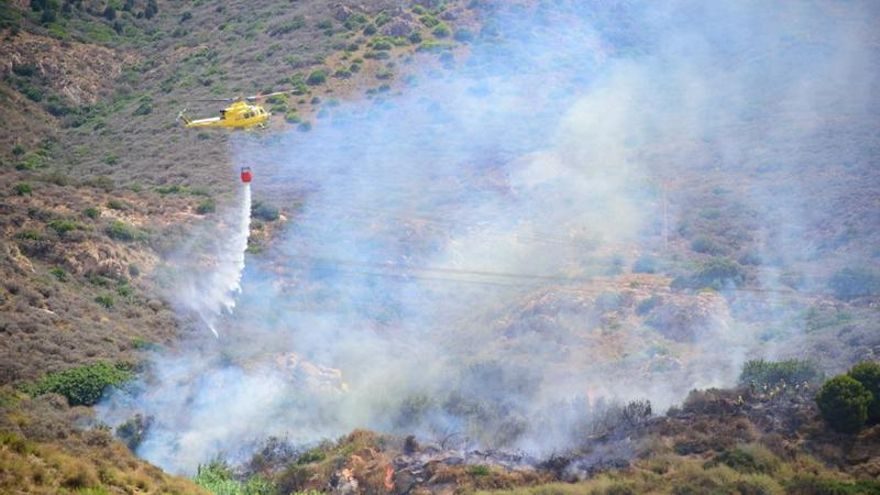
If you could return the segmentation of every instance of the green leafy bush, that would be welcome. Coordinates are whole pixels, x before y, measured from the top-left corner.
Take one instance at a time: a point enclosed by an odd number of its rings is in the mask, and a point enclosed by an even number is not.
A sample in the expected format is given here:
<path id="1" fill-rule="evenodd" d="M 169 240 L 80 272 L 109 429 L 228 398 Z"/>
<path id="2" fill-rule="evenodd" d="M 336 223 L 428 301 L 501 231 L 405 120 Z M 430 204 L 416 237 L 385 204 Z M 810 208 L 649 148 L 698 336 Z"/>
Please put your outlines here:
<path id="1" fill-rule="evenodd" d="M 773 472 L 778 468 L 780 464 L 779 460 L 768 451 L 752 446 L 742 446 L 727 450 L 722 452 L 706 463 L 705 467 L 710 468 L 722 464 L 726 465 L 738 472 L 746 474 L 768 474 Z"/>
<path id="2" fill-rule="evenodd" d="M 105 294 L 94 297 L 95 302 L 99 304 L 108 309 L 112 308 L 115 304 L 115 300 L 111 294 Z"/>
<path id="3" fill-rule="evenodd" d="M 216 201 L 212 198 L 207 198 L 198 204 L 196 208 L 196 213 L 203 215 L 205 214 L 212 213 L 216 211 Z"/>
<path id="4" fill-rule="evenodd" d="M 865 480 L 852 483 L 845 482 L 832 479 L 823 478 L 813 475 L 797 475 L 792 480 L 785 484 L 787 494 L 795 495 L 880 495 L 880 482 L 871 480 Z"/>
<path id="5" fill-rule="evenodd" d="M 216 460 L 204 466 L 199 466 L 197 473 L 193 480 L 198 485 L 215 494 L 230 495 L 268 495 L 276 493 L 276 486 L 258 475 L 251 478 L 244 482 L 236 480 L 231 469 L 225 461 Z"/>
<path id="6" fill-rule="evenodd" d="M 304 453 L 298 458 L 296 462 L 298 465 L 302 465 L 324 461 L 326 459 L 326 455 L 324 451 L 319 448 L 314 448 Z"/>
<path id="7" fill-rule="evenodd" d="M 313 86 L 321 85 L 325 83 L 327 78 L 327 73 L 323 70 L 319 69 L 314 71 L 310 74 L 306 80 L 306 84 Z"/>
<path id="8" fill-rule="evenodd" d="M 99 209 L 95 207 L 89 207 L 84 210 L 83 209 L 83 214 L 87 217 L 92 219 L 96 219 L 100 217 L 101 213 Z"/>
<path id="9" fill-rule="evenodd" d="M 106 234 L 113 239 L 125 241 L 130 241 L 141 240 L 145 237 L 144 233 L 134 227 L 127 224 L 119 220 L 116 220 L 105 229 Z"/>
<path id="10" fill-rule="evenodd" d="M 695 289 L 708 288 L 721 289 L 732 286 L 739 287 L 746 281 L 746 273 L 743 267 L 734 261 L 727 258 L 713 258 L 701 264 L 697 272 L 689 276 L 676 278 L 671 285 L 675 288 L 691 288 Z"/>
<path id="11" fill-rule="evenodd" d="M 272 205 L 264 203 L 260 201 L 255 201 L 252 206 L 251 214 L 253 218 L 265 221 L 275 221 L 281 216 L 278 208 Z"/>
<path id="12" fill-rule="evenodd" d="M 128 209 L 128 205 L 124 202 L 120 200 L 116 199 L 111 199 L 107 201 L 106 205 L 109 209 L 121 211 Z"/>
<path id="13" fill-rule="evenodd" d="M 79 405 L 91 406 L 98 402 L 107 388 L 120 385 L 132 379 L 134 374 L 127 367 L 103 362 L 99 362 L 58 372 L 49 373 L 37 382 L 25 387 L 25 392 L 34 397 L 48 393 L 56 393 L 66 397 L 70 405 L 74 406 Z"/>
<path id="14" fill-rule="evenodd" d="M 830 427 L 837 431 L 847 433 L 855 433 L 863 427 L 867 419 L 868 406 L 873 398 L 870 392 L 858 381 L 847 375 L 839 375 L 829 380 L 824 384 L 816 398 L 817 404 L 823 417 Z"/>
<path id="15" fill-rule="evenodd" d="M 868 406 L 868 416 L 867 421 L 871 424 L 880 423 L 880 363 L 867 361 L 856 364 L 848 373 L 848 375 L 863 385 L 868 392 L 872 394 L 872 399 Z"/>
<path id="16" fill-rule="evenodd" d="M 63 235 L 69 232 L 77 229 L 81 227 L 75 222 L 70 220 L 65 220 L 57 219 L 51 221 L 46 225 L 60 235 Z"/>
<path id="17" fill-rule="evenodd" d="M 22 182 L 15 185 L 13 189 L 16 194 L 21 196 L 28 195 L 32 194 L 32 185 L 26 182 Z"/>
<path id="18" fill-rule="evenodd" d="M 63 268 L 59 267 L 52 267 L 49 271 L 56 279 L 62 282 L 66 282 L 69 278 L 68 274 Z"/>
<path id="19" fill-rule="evenodd" d="M 823 379 L 823 375 L 813 362 L 802 360 L 767 361 L 761 359 L 757 360 L 751 360 L 745 363 L 739 378 L 739 383 L 743 385 L 760 386 L 773 386 L 783 383 L 792 385 L 806 382 L 811 383 L 818 383 Z"/>
<path id="20" fill-rule="evenodd" d="M 432 32 L 436 37 L 441 38 L 448 38 L 451 34 L 451 30 L 447 24 L 441 22 L 435 26 Z"/>

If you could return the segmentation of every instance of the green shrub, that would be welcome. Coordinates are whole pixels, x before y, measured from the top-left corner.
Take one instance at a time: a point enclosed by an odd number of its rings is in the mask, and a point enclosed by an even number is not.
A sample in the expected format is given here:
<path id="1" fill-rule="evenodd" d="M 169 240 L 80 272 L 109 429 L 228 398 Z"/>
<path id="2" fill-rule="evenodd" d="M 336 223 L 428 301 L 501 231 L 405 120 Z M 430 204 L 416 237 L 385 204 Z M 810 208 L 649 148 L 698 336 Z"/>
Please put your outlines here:
<path id="1" fill-rule="evenodd" d="M 270 36 L 278 36 L 287 34 L 301 28 L 305 25 L 305 19 L 301 16 L 297 16 L 290 20 L 274 25 L 267 30 L 267 34 Z"/>
<path id="2" fill-rule="evenodd" d="M 416 31 L 409 35 L 408 40 L 413 44 L 418 44 L 422 42 L 423 38 L 420 32 Z"/>
<path id="3" fill-rule="evenodd" d="M 473 465 L 468 468 L 468 473 L 472 476 L 488 476 L 491 472 L 490 468 L 485 465 Z"/>
<path id="4" fill-rule="evenodd" d="M 207 198 L 198 204 L 196 208 L 196 213 L 203 215 L 205 214 L 212 213 L 216 211 L 216 201 L 212 198 Z"/>
<path id="5" fill-rule="evenodd" d="M 764 450 L 751 448 L 747 446 L 743 446 L 724 451 L 706 463 L 705 467 L 708 468 L 714 467 L 720 464 L 724 464 L 738 472 L 746 474 L 768 474 L 773 472 L 779 467 L 779 461 L 768 452 Z"/>
<path id="6" fill-rule="evenodd" d="M 835 273 L 829 280 L 828 285 L 838 299 L 845 300 L 849 300 L 865 296 L 880 294 L 880 276 L 868 269 L 845 268 Z"/>
<path id="7" fill-rule="evenodd" d="M 100 295 L 95 297 L 94 301 L 107 309 L 111 309 L 115 304 L 115 300 L 111 294 Z"/>
<path id="8" fill-rule="evenodd" d="M 436 17 L 430 14 L 424 14 L 419 19 L 427 28 L 432 28 L 436 26 L 442 22 L 436 18 Z"/>
<path id="9" fill-rule="evenodd" d="M 436 37 L 441 38 L 448 38 L 451 34 L 451 30 L 447 24 L 441 22 L 435 26 L 432 32 Z"/>
<path id="10" fill-rule="evenodd" d="M 21 196 L 33 194 L 32 193 L 33 190 L 31 184 L 25 182 L 21 182 L 16 184 L 13 189 L 16 194 Z"/>
<path id="11" fill-rule="evenodd" d="M 226 495 L 269 495 L 277 492 L 275 485 L 258 475 L 252 477 L 245 482 L 237 481 L 234 477 L 232 469 L 223 460 L 215 460 L 204 466 L 199 466 L 197 473 L 193 480 L 197 484 L 212 493 Z"/>
<path id="12" fill-rule="evenodd" d="M 26 229 L 17 233 L 15 236 L 17 239 L 26 240 L 38 241 L 43 239 L 43 235 L 39 232 L 35 230 L 31 229 Z"/>
<path id="13" fill-rule="evenodd" d="M 818 383 L 823 379 L 823 375 L 813 362 L 802 360 L 767 361 L 760 359 L 758 360 L 751 360 L 745 363 L 739 378 L 739 383 L 743 385 L 758 386 L 773 386 L 783 383 L 791 385 L 798 384 L 805 382 L 812 383 Z"/>
<path id="14" fill-rule="evenodd" d="M 70 405 L 74 406 L 79 405 L 91 406 L 98 402 L 107 388 L 120 385 L 133 378 L 133 373 L 126 367 L 103 362 L 99 362 L 58 372 L 49 373 L 36 382 L 25 387 L 25 392 L 34 397 L 48 393 L 56 393 L 66 397 Z"/>
<path id="15" fill-rule="evenodd" d="M 52 220 L 46 225 L 60 235 L 63 235 L 69 232 L 77 229 L 81 227 L 75 222 L 70 220 Z"/>
<path id="16" fill-rule="evenodd" d="M 296 464 L 302 465 L 324 461 L 326 458 L 326 454 L 319 448 L 314 448 L 304 453 L 296 460 Z"/>
<path id="17" fill-rule="evenodd" d="M 856 364 L 848 373 L 848 375 L 863 385 L 868 392 L 872 394 L 872 399 L 868 406 L 868 416 L 867 421 L 871 424 L 880 423 L 880 363 L 866 361 Z"/>
<path id="18" fill-rule="evenodd" d="M 280 213 L 277 207 L 259 201 L 253 202 L 251 213 L 252 217 L 264 221 L 275 221 L 280 217 Z"/>
<path id="19" fill-rule="evenodd" d="M 369 24 L 364 27 L 363 32 L 365 35 L 370 36 L 374 35 L 377 31 L 377 27 L 373 24 Z"/>
<path id="20" fill-rule="evenodd" d="M 319 69 L 314 71 L 310 74 L 306 80 L 307 85 L 315 86 L 325 84 L 327 76 L 324 70 Z"/>
<path id="21" fill-rule="evenodd" d="M 827 381 L 822 387 L 816 398 L 817 404 L 824 419 L 832 429 L 845 433 L 855 433 L 863 427 L 867 419 L 868 406 L 873 398 L 870 392 L 858 381 L 847 375 L 839 375 Z"/>
<path id="22" fill-rule="evenodd" d="M 119 211 L 123 211 L 129 209 L 126 203 L 120 200 L 116 199 L 111 199 L 107 201 L 106 206 L 110 209 Z"/>
<path id="23" fill-rule="evenodd" d="M 798 475 L 785 484 L 786 493 L 792 495 L 880 495 L 880 482 L 871 480 L 865 480 L 852 483 L 844 482 L 832 479 L 823 478 L 813 475 Z"/>
<path id="24" fill-rule="evenodd" d="M 119 161 L 119 160 L 118 156 L 112 153 L 109 153 L 105 155 L 103 160 L 105 164 L 110 165 L 116 165 Z"/>
<path id="25" fill-rule="evenodd" d="M 290 111 L 285 114 L 285 120 L 289 123 L 300 123 L 302 120 L 298 113 L 295 111 Z"/>
<path id="26" fill-rule="evenodd" d="M 105 231 L 108 236 L 113 239 L 125 241 L 130 241 L 141 240 L 145 237 L 144 233 L 133 227 L 119 220 L 116 220 L 108 226 Z"/>
<path id="27" fill-rule="evenodd" d="M 746 281 L 746 273 L 742 266 L 735 262 L 727 258 L 713 258 L 701 264 L 697 272 L 687 277 L 679 277 L 674 280 L 671 285 L 675 288 L 691 288 L 696 289 L 707 288 L 721 289 L 732 286 L 739 287 Z"/>
<path id="28" fill-rule="evenodd" d="M 92 219 L 96 219 L 100 217 L 101 213 L 99 209 L 95 207 L 87 207 L 83 212 L 83 214 L 87 217 Z"/>
<path id="29" fill-rule="evenodd" d="M 50 268 L 49 273 L 53 275 L 56 279 L 62 282 L 66 282 L 69 279 L 68 274 L 63 268 L 57 266 Z"/>

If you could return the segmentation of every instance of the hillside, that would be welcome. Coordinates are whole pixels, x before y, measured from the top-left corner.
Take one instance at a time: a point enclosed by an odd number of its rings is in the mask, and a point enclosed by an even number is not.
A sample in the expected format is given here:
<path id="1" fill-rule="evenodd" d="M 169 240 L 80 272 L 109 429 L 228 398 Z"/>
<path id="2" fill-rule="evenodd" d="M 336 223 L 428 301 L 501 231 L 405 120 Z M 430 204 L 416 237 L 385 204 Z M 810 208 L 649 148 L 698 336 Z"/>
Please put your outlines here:
<path id="1" fill-rule="evenodd" d="M 872 3 L 702 7 L 693 2 L 398 1 L 19 1 L 0 4 L 0 236 L 0 410 L 0 489 L 28 493 L 460 493 L 878 493 L 877 425 L 865 418 L 854 431 L 837 432 L 816 402 L 827 380 L 861 362 L 880 361 L 880 217 L 877 213 L 878 38 L 872 27 L 880 14 Z M 175 117 L 214 117 L 231 98 L 286 90 L 261 101 L 273 114 L 265 129 L 184 129 Z M 757 384 L 748 373 L 759 362 L 785 374 Z M 240 166 L 253 167 L 255 182 L 245 188 L 237 178 Z"/>

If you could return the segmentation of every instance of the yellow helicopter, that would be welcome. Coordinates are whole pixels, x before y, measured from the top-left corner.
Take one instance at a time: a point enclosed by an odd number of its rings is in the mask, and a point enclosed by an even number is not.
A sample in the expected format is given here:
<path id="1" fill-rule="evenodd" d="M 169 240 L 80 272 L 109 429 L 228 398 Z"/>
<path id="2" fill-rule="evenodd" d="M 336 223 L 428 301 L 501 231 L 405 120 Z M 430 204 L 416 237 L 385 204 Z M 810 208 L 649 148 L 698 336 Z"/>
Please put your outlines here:
<path id="1" fill-rule="evenodd" d="M 186 108 L 180 111 L 177 118 L 187 128 L 199 128 L 212 127 L 238 129 L 245 129 L 257 126 L 264 127 L 271 114 L 260 105 L 253 102 L 272 96 L 291 93 L 291 91 L 281 91 L 272 93 L 241 97 L 220 99 L 200 99 L 195 101 L 226 102 L 232 102 L 230 105 L 220 111 L 220 115 L 216 117 L 197 119 L 191 119 L 186 116 Z"/>

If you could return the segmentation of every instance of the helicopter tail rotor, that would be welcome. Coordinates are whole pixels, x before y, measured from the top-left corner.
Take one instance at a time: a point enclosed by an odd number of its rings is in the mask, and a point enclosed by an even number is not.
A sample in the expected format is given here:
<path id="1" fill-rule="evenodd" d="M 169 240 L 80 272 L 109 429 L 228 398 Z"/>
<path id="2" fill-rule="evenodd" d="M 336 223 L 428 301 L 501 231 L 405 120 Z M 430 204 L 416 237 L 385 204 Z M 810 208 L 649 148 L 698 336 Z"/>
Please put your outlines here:
<path id="1" fill-rule="evenodd" d="M 188 124 L 192 122 L 191 121 L 190 119 L 186 117 L 185 113 L 187 110 L 187 108 L 183 108 L 179 113 L 178 112 L 177 119 L 175 120 L 183 122 L 184 124 Z"/>

